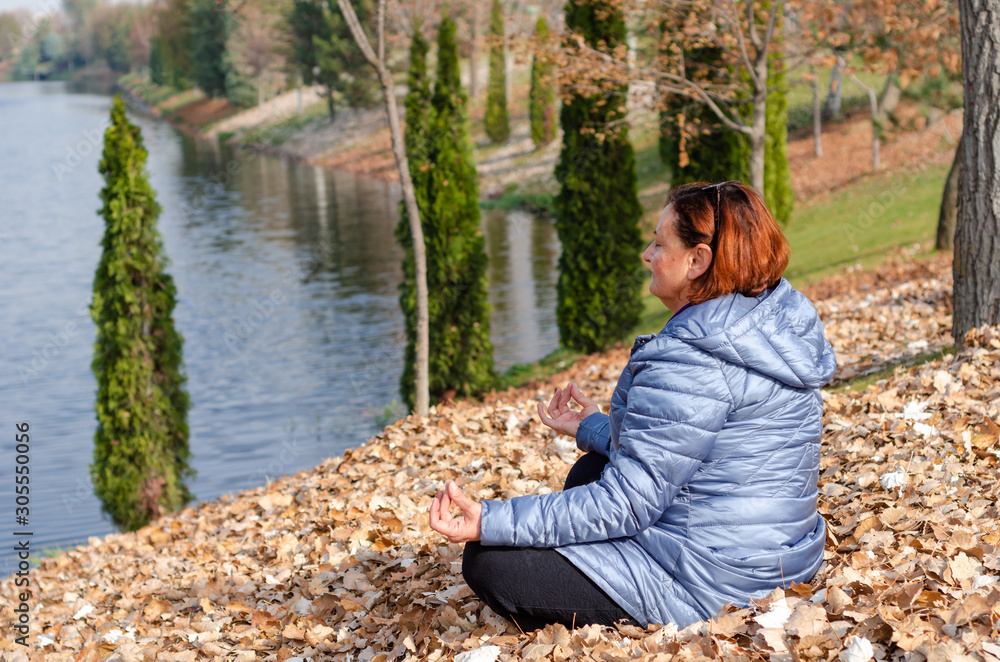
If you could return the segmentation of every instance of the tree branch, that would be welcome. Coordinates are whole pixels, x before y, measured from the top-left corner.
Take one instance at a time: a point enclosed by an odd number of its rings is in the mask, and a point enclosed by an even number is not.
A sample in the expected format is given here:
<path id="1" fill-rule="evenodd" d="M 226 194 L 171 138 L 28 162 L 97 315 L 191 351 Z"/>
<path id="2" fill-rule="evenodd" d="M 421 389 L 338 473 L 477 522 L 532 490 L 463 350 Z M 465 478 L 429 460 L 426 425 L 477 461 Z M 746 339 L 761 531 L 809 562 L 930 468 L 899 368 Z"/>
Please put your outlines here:
<path id="1" fill-rule="evenodd" d="M 595 57 L 603 63 L 625 72 L 625 85 L 630 81 L 630 74 L 641 76 L 643 80 L 652 80 L 660 84 L 660 90 L 686 96 L 696 96 L 731 130 L 750 135 L 752 129 L 736 114 L 730 114 L 717 104 L 712 94 L 696 82 L 684 76 L 642 67 L 630 67 L 609 55 L 586 44 L 584 40 L 580 39 L 576 41 L 576 47 L 585 54 Z M 722 95 L 715 95 L 722 101 Z"/>
<path id="2" fill-rule="evenodd" d="M 379 62 L 384 63 L 385 61 L 385 35 L 384 24 L 386 0 L 379 0 L 378 8 L 377 23 L 378 55 Z"/>
<path id="3" fill-rule="evenodd" d="M 740 56 L 743 63 L 751 78 L 751 82 L 756 85 L 756 73 L 752 62 L 749 57 L 742 31 L 742 27 L 739 25 L 738 12 L 734 0 L 728 0 L 733 14 L 726 17 L 727 21 L 735 33 L 740 52 Z"/>
<path id="4" fill-rule="evenodd" d="M 350 30 L 362 52 L 371 65 L 375 67 L 381 77 L 383 67 L 382 62 L 376 55 L 372 48 L 368 38 L 358 20 L 353 8 L 350 4 L 349 0 L 337 0 L 340 10 L 348 25 Z M 379 1 L 381 6 L 382 0 Z"/>

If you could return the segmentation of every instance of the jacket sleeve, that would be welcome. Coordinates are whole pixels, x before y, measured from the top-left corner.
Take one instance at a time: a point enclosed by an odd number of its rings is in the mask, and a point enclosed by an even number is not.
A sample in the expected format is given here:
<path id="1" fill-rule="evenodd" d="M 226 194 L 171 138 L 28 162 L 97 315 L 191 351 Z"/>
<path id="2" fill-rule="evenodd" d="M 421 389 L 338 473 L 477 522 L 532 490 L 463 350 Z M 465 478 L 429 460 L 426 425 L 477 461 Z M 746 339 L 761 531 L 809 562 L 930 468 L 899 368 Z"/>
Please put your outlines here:
<path id="1" fill-rule="evenodd" d="M 560 492 L 517 497 L 506 501 L 482 501 L 481 543 L 487 545 L 550 547 L 633 536 L 657 522 L 678 493 L 691 479 L 709 453 L 732 408 L 731 394 L 716 361 L 702 354 L 699 361 L 686 357 L 684 362 L 661 360 L 637 363 L 619 436 L 618 447 L 609 450 L 610 463 L 598 481 Z"/>
<path id="2" fill-rule="evenodd" d="M 585 418 L 579 425 L 576 435 L 577 446 L 584 452 L 596 452 L 608 458 L 610 450 L 610 419 L 607 414 L 599 413 L 594 413 Z"/>

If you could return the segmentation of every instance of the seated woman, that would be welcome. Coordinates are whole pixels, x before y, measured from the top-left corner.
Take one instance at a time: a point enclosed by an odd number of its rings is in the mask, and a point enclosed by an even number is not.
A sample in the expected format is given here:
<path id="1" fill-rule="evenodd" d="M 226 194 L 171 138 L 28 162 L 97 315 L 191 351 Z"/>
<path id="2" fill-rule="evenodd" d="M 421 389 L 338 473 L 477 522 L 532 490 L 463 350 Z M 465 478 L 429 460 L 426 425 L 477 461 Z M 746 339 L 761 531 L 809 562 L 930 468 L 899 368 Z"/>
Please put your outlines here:
<path id="1" fill-rule="evenodd" d="M 609 418 L 573 384 L 555 394 L 547 409 L 539 403 L 540 420 L 560 433 L 573 435 L 584 454 L 568 474 L 565 491 L 475 503 L 451 481 L 430 506 L 430 526 L 453 542 L 466 542 L 462 571 L 469 586 L 489 606 L 527 631 L 551 622 L 576 625 L 625 621 L 641 625 L 674 622 L 679 628 L 710 617 L 729 602 L 743 607 L 779 586 L 809 581 L 822 563 L 826 527 L 816 508 L 823 404 L 819 388 L 831 378 L 837 363 L 814 306 L 781 276 L 788 262 L 788 245 L 758 192 L 737 182 L 691 185 L 673 190 L 643 257 L 653 274 L 649 289 L 675 314 L 658 334 L 638 337 L 612 395 Z M 569 410 L 570 398 L 584 407 L 580 412 Z M 462 511 L 458 518 L 449 514 L 452 504 Z"/>

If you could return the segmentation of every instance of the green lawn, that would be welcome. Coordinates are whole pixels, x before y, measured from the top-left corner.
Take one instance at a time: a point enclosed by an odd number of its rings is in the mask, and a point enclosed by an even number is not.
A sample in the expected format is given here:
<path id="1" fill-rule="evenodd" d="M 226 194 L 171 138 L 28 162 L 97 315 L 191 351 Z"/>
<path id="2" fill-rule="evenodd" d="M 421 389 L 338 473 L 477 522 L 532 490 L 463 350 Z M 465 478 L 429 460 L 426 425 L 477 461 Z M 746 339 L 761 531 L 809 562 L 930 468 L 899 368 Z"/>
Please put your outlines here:
<path id="1" fill-rule="evenodd" d="M 933 248 L 926 245 L 934 239 L 944 183 L 949 169 L 947 164 L 931 165 L 924 170 L 879 173 L 810 204 L 799 205 L 785 231 L 792 248 L 791 260 L 785 275 L 793 284 L 802 285 L 858 262 L 865 267 L 877 263 L 890 248 L 917 243 L 925 244 L 924 253 Z"/>

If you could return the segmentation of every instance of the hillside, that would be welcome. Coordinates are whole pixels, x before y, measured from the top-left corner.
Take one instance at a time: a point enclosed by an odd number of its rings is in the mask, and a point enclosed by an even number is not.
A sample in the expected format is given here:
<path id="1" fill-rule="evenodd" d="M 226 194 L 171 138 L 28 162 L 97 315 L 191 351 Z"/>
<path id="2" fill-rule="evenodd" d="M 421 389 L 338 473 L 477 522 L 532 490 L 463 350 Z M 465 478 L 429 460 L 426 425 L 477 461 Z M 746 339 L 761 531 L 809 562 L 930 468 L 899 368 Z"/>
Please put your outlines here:
<path id="1" fill-rule="evenodd" d="M 537 420 L 534 404 L 571 379 L 605 404 L 627 356 L 626 346 L 585 358 L 550 378 L 473 402 L 460 402 L 397 422 L 355 450 L 260 488 L 199 504 L 133 533 L 114 534 L 41 562 L 31 573 L 31 644 L 26 650 L 12 641 L 17 590 L 11 577 L 0 582 L 4 660 L 62 661 L 341 660 L 443 659 L 479 648 L 478 659 L 711 660 L 867 660 L 865 653 L 885 660 L 1000 660 L 996 628 L 1000 613 L 997 457 L 1000 410 L 1000 331 L 986 329 L 960 354 L 950 348 L 950 262 L 943 258 L 916 263 L 904 255 L 877 270 L 834 277 L 810 287 L 839 360 L 838 386 L 826 388 L 820 508 L 831 529 L 823 566 L 812 583 L 778 589 L 754 609 L 733 610 L 679 632 L 674 628 L 549 628 L 524 635 L 491 612 L 472 595 L 460 575 L 461 545 L 450 545 L 427 526 L 427 510 L 435 491 L 452 478 L 478 499 L 504 498 L 559 489 L 577 450 L 569 440 L 555 436 Z M 856 392 L 845 379 L 907 359 L 925 362 L 889 372 Z"/>

